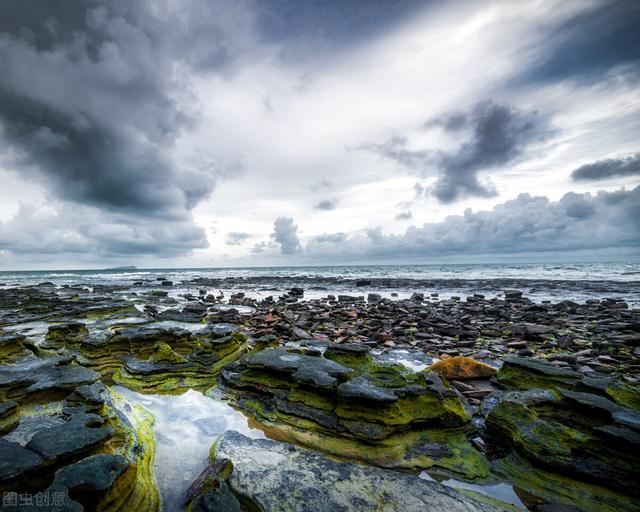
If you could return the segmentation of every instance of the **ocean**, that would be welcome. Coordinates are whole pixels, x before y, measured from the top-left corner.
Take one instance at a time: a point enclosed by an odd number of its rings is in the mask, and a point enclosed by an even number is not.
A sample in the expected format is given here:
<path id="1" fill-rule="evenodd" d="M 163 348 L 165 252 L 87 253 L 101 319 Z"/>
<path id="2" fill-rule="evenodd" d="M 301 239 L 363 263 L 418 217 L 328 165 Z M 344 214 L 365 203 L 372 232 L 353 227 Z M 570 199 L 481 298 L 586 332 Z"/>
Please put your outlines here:
<path id="1" fill-rule="evenodd" d="M 340 293 L 363 294 L 372 293 L 401 298 L 418 291 L 428 296 L 437 293 L 440 299 L 455 296 L 465 297 L 474 293 L 481 293 L 487 296 L 498 296 L 506 289 L 520 289 L 534 301 L 584 300 L 608 297 L 626 300 L 632 307 L 640 307 L 640 262 L 617 262 L 611 263 L 524 263 L 401 265 L 274 267 L 133 269 L 41 271 L 0 271 L 0 287 L 10 287 L 34 285 L 43 282 L 51 282 L 58 286 L 84 285 L 90 287 L 98 285 L 130 286 L 136 283 L 154 284 L 161 277 L 174 282 L 173 295 L 199 287 L 224 290 L 227 294 L 242 291 L 249 296 L 261 297 L 286 291 L 295 285 L 305 289 L 305 297 L 311 298 Z"/>

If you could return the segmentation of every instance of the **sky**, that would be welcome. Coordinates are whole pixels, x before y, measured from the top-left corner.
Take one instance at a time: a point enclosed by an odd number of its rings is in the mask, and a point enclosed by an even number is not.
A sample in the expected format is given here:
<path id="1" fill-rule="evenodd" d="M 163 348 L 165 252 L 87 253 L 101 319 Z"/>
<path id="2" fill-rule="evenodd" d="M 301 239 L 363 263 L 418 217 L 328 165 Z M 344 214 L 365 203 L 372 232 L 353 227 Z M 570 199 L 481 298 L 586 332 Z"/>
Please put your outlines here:
<path id="1" fill-rule="evenodd" d="M 99 268 L 107 266 L 184 267 L 500 261 L 640 260 L 640 5 L 640 1 L 574 0 L 472 1 L 384 0 L 48 0 L 7 0 L 0 2 L 0 269 Z"/>

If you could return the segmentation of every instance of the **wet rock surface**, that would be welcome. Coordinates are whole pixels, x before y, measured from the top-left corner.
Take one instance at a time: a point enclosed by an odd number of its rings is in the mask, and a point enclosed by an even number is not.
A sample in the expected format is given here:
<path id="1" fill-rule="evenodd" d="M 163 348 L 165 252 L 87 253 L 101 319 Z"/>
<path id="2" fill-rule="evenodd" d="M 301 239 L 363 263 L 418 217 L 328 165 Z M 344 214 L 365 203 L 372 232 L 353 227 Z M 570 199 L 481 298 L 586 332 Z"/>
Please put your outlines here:
<path id="1" fill-rule="evenodd" d="M 29 497 L 29 502 L 21 503 L 21 508 L 37 510 L 45 506 L 50 510 L 119 510 L 140 505 L 140 510 L 156 510 L 158 505 L 157 493 L 154 494 L 150 464 L 153 456 L 153 446 L 147 428 L 133 423 L 115 408 L 116 399 L 103 384 L 97 381 L 99 374 L 76 364 L 69 358 L 58 356 L 42 359 L 31 356 L 20 362 L 0 365 L 0 396 L 4 401 L 8 396 L 16 399 L 0 402 L 0 419 L 12 418 L 11 424 L 5 423 L 0 441 L 0 489 L 6 502 L 13 495 L 21 494 Z"/>
<path id="2" fill-rule="evenodd" d="M 242 410 L 273 441 L 255 442 L 224 434 L 215 455 L 233 461 L 233 471 L 206 475 L 190 496 L 191 510 L 247 510 L 245 496 L 269 510 L 304 502 L 318 505 L 293 509 L 361 510 L 380 502 L 383 492 L 394 509 L 425 509 L 425 503 L 438 503 L 438 510 L 481 510 L 505 506 L 416 478 L 421 471 L 446 482 L 455 479 L 480 488 L 507 484 L 530 510 L 638 511 L 639 476 L 635 460 L 640 437 L 640 312 L 619 298 L 540 303 L 530 300 L 517 281 L 461 282 L 469 296 L 439 298 L 440 284 L 428 280 L 307 278 L 296 280 L 272 277 L 255 279 L 140 280 L 134 284 L 57 286 L 51 283 L 0 290 L 0 452 L 0 491 L 50 492 L 64 500 L 52 510 L 156 510 L 161 506 L 153 479 L 152 418 L 109 389 L 114 383 L 145 393 L 178 393 L 197 388 Z M 570 287 L 570 283 L 528 282 L 527 290 Z M 585 283 L 592 293 L 616 291 L 610 282 Z M 342 488 L 334 482 L 345 478 L 354 485 Z M 298 493 L 282 493 L 297 482 Z M 397 288 L 406 290 L 402 298 L 392 296 Z M 269 459 L 281 461 L 269 469 Z"/>

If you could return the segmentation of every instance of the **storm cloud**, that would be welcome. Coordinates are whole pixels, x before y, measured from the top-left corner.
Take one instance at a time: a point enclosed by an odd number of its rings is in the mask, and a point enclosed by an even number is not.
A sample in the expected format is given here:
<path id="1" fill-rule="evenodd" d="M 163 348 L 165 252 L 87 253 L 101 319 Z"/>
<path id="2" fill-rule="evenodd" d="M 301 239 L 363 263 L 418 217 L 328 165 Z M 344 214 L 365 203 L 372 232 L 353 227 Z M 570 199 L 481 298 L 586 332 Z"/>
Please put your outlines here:
<path id="1" fill-rule="evenodd" d="M 223 164 L 212 165 L 210 159 L 177 162 L 173 152 L 177 138 L 198 119 L 189 102 L 189 89 L 180 69 L 201 70 L 223 65 L 228 61 L 219 54 L 223 46 L 227 56 L 233 47 L 232 29 L 216 19 L 216 8 L 205 2 L 196 2 L 183 12 L 177 13 L 167 4 L 116 1 L 105 6 L 92 1 L 74 2 L 48 2 L 36 5 L 5 1 L 0 8 L 0 59 L 4 66 L 0 78 L 0 144 L 4 166 L 45 184 L 50 195 L 58 200 L 101 210 L 100 217 L 129 215 L 136 226 L 136 235 L 146 240 L 157 240 L 160 245 L 154 248 L 151 243 L 131 244 L 150 251 L 181 250 L 207 246 L 205 232 L 193 223 L 192 209 L 211 194 L 218 179 L 230 175 Z M 186 226 L 191 236 L 185 237 L 169 228 L 161 240 L 153 234 L 165 223 Z M 69 216 L 72 209 L 60 205 L 60 218 Z M 166 31 L 166 23 L 170 18 L 172 30 Z M 115 217 L 106 223 L 120 223 Z M 70 225 L 82 225 L 82 218 Z"/>
<path id="2" fill-rule="evenodd" d="M 640 174 L 640 152 L 632 156 L 621 158 L 614 158 L 606 159 L 583 165 L 573 171 L 571 174 L 572 179 L 578 181 L 601 180 L 618 177 L 635 176 Z"/>
<path id="3" fill-rule="evenodd" d="M 640 24 L 640 4 L 634 0 L 605 0 L 584 4 L 585 9 L 564 21 L 549 35 L 547 42 L 549 51 L 543 52 L 528 70 L 517 78 L 518 83 L 537 84 L 564 79 L 575 81 L 597 80 L 613 69 L 625 67 L 634 71 L 637 79 L 638 73 L 637 65 L 640 61 L 640 34 L 637 28 Z"/>
<path id="4" fill-rule="evenodd" d="M 443 203 L 450 203 L 465 197 L 489 197 L 497 195 L 490 183 L 481 183 L 478 177 L 479 172 L 501 168 L 516 162 L 530 145 L 543 138 L 546 121 L 535 112 L 523 112 L 512 106 L 488 100 L 478 103 L 467 112 L 459 111 L 448 112 L 426 122 L 422 129 L 439 129 L 449 135 L 467 139 L 454 150 L 448 151 L 435 149 L 410 149 L 408 137 L 396 136 L 381 144 L 368 144 L 360 146 L 359 149 L 366 149 L 396 161 L 424 176 L 434 173 L 439 177 L 435 183 L 428 191 Z"/>

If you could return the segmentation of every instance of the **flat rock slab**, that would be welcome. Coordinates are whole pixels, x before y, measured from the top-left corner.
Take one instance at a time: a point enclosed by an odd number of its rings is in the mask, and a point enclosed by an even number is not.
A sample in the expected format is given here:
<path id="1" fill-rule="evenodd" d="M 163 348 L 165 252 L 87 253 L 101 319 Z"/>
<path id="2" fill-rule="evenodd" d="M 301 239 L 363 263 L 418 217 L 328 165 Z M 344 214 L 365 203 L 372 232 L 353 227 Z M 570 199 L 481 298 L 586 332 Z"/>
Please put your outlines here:
<path id="1" fill-rule="evenodd" d="M 38 467 L 44 463 L 44 459 L 38 454 L 33 451 L 23 447 L 20 444 L 0 438 L 0 483 L 22 475 Z"/>
<path id="2" fill-rule="evenodd" d="M 99 374 L 87 368 L 70 364 L 72 359 L 59 356 L 44 359 L 32 358 L 18 364 L 0 366 L 0 393 L 5 389 L 10 390 L 15 395 L 27 394 L 57 390 L 72 390 L 81 385 L 91 384 L 99 379 Z"/>
<path id="3" fill-rule="evenodd" d="M 216 458 L 229 458 L 235 467 L 228 481 L 233 491 L 249 497 L 263 510 L 277 511 L 306 510 L 317 512 L 330 512 L 372 510 L 384 510 L 388 512 L 491 512 L 505 509 L 477 501 L 439 483 L 423 480 L 413 475 L 367 466 L 331 460 L 319 453 L 301 449 L 288 444 L 266 439 L 253 440 L 234 431 L 227 431 L 221 438 L 216 448 Z"/>

